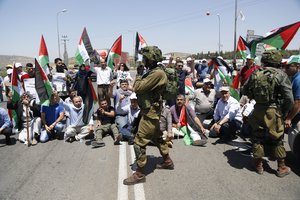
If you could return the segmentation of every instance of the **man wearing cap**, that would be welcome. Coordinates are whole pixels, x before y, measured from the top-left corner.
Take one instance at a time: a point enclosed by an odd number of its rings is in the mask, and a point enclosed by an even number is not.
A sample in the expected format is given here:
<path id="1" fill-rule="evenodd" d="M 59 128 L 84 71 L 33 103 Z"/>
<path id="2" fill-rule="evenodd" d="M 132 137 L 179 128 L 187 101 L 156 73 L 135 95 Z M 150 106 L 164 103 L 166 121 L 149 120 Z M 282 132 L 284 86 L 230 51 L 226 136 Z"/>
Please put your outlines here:
<path id="1" fill-rule="evenodd" d="M 287 114 L 292 108 L 294 104 L 292 88 L 290 81 L 285 73 L 279 69 L 281 65 L 282 56 L 279 51 L 267 51 L 262 54 L 261 63 L 265 66 L 253 72 L 244 86 L 243 89 L 244 94 L 256 101 L 253 112 L 249 118 L 249 122 L 252 128 L 253 155 L 255 164 L 255 169 L 258 174 L 263 174 L 264 170 L 263 165 L 263 158 L 265 155 L 264 146 L 270 146 L 273 150 L 274 157 L 277 159 L 277 167 L 276 175 L 279 177 L 284 177 L 290 173 L 290 168 L 285 165 L 285 161 L 286 153 L 283 142 L 284 132 L 284 119 Z"/>
<path id="2" fill-rule="evenodd" d="M 194 93 L 193 94 L 189 96 L 189 99 L 194 101 L 195 105 L 195 111 L 197 115 L 197 116 L 203 124 L 203 122 L 204 120 L 213 117 L 215 101 L 216 101 L 216 93 L 214 89 L 212 87 L 212 82 L 209 78 L 206 78 L 203 80 L 203 84 L 202 88 L 196 89 Z"/>
<path id="3" fill-rule="evenodd" d="M 148 46 L 141 49 L 140 53 L 143 55 L 143 63 L 149 70 L 146 74 L 142 75 L 142 71 L 138 70 L 138 73 L 133 88 L 137 95 L 137 99 L 141 110 L 140 113 L 141 117 L 136 135 L 134 141 L 134 147 L 136 158 L 137 168 L 134 174 L 123 180 L 123 184 L 130 185 L 145 182 L 146 180 L 144 172 L 144 168 L 147 162 L 146 147 L 151 142 L 157 146 L 163 158 L 163 163 L 156 166 L 157 169 L 167 169 L 171 170 L 174 169 L 174 165 L 169 155 L 169 150 L 166 142 L 162 140 L 162 132 L 160 131 L 159 120 L 162 108 L 162 94 L 167 84 L 168 79 L 165 73 L 157 64 L 157 63 L 162 61 L 162 51 L 156 46 Z"/>
<path id="4" fill-rule="evenodd" d="M 26 73 L 22 71 L 22 67 L 23 68 L 21 63 L 15 63 L 15 68 L 17 69 L 17 73 L 19 77 L 19 80 L 21 80 L 22 75 L 23 75 Z"/>
<path id="5" fill-rule="evenodd" d="M 292 110 L 290 111 L 285 119 L 284 124 L 285 124 L 285 128 L 289 129 L 290 127 L 289 133 L 294 132 L 300 132 L 300 56 L 298 55 L 296 56 L 291 56 L 285 66 L 285 70 L 288 76 L 292 78 L 292 87 L 294 100 L 294 104 Z"/>
<path id="6" fill-rule="evenodd" d="M 198 82 L 202 83 L 203 81 L 207 76 L 207 74 L 211 73 L 209 72 L 209 68 L 207 64 L 207 60 L 205 59 L 203 59 L 197 70 L 198 78 Z"/>
<path id="7" fill-rule="evenodd" d="M 133 145 L 134 143 L 133 139 L 134 141 L 133 129 L 136 128 L 135 125 L 137 123 L 135 123 L 138 117 L 140 110 L 137 99 L 136 93 L 132 93 L 129 97 L 130 101 L 130 103 L 124 106 L 122 106 L 122 100 L 116 103 L 116 113 L 125 113 L 127 114 L 127 118 L 126 125 L 124 125 L 121 129 L 120 127 L 120 132 L 122 136 L 122 139 L 127 139 L 129 145 Z"/>
<path id="8" fill-rule="evenodd" d="M 210 136 L 219 136 L 222 142 L 227 142 L 231 140 L 236 138 L 236 134 L 237 130 L 241 129 L 242 123 L 242 116 L 239 102 L 234 98 L 230 96 L 229 87 L 227 86 L 222 86 L 220 89 L 221 97 L 218 101 L 213 115 L 214 123 L 211 128 L 210 131 Z"/>
<path id="9" fill-rule="evenodd" d="M 192 78 L 193 81 L 196 77 L 196 73 L 197 73 L 195 70 L 195 62 L 194 64 L 195 59 L 191 57 L 188 57 L 186 60 L 186 65 L 184 65 L 183 70 L 186 70 L 188 74 L 188 76 L 191 76 Z"/>

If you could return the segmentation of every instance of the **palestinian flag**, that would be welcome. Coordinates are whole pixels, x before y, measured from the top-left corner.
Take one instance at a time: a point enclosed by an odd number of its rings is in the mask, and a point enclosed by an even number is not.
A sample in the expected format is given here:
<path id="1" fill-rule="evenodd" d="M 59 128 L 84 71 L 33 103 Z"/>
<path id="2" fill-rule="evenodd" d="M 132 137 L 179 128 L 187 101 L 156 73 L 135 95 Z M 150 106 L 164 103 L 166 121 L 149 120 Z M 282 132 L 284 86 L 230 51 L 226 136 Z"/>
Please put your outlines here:
<path id="1" fill-rule="evenodd" d="M 20 99 L 22 94 L 21 87 L 22 89 L 21 84 L 19 80 L 17 70 L 14 64 L 11 80 L 12 86 L 12 100 L 13 104 L 17 104 Z M 18 119 L 17 112 L 16 110 L 12 110 L 12 116 L 14 123 L 14 127 L 16 127 L 18 123 Z"/>
<path id="2" fill-rule="evenodd" d="M 262 39 L 253 40 L 251 46 L 251 54 L 254 55 L 255 55 L 256 50 L 256 46 L 258 43 L 262 43 L 267 44 L 276 48 L 284 50 L 289 44 L 297 32 L 300 26 L 300 21 L 297 22 L 283 27 L 282 27 L 275 29 L 269 32 L 266 37 L 260 38 Z"/>
<path id="3" fill-rule="evenodd" d="M 194 92 L 194 88 L 192 82 L 192 78 L 191 77 L 187 77 L 185 80 L 185 92 L 189 94 L 193 94 Z"/>
<path id="4" fill-rule="evenodd" d="M 235 99 L 239 101 L 240 97 L 240 96 L 237 90 L 235 90 L 239 87 L 237 86 L 236 85 L 236 81 L 235 84 L 232 84 L 232 81 L 229 75 L 227 74 L 226 76 L 219 68 L 219 66 L 224 66 L 228 69 L 230 69 L 230 68 L 226 62 L 222 59 L 218 58 L 214 58 L 209 62 L 209 66 L 211 66 L 215 68 L 215 69 L 218 73 L 221 80 L 226 82 L 227 85 L 230 86 L 230 90 L 231 96 L 235 98 Z M 237 88 L 235 88 L 236 86 Z"/>
<path id="5" fill-rule="evenodd" d="M 179 131 L 182 131 L 180 132 L 184 133 L 184 137 L 183 139 L 185 144 L 187 145 L 191 145 L 193 141 L 192 140 L 188 126 L 187 119 L 187 114 L 186 107 L 184 104 L 183 107 L 182 107 L 179 119 L 180 126 Z"/>
<path id="6" fill-rule="evenodd" d="M 117 58 L 121 56 L 122 50 L 122 36 L 123 35 L 119 36 L 117 40 L 114 43 L 109 51 L 107 59 L 107 64 L 113 71 L 114 67 L 114 62 L 115 58 Z"/>
<path id="7" fill-rule="evenodd" d="M 39 55 L 39 61 L 41 65 L 41 66 L 47 75 L 48 74 L 50 73 L 49 68 L 49 60 L 47 48 L 43 35 L 42 35 L 40 44 Z"/>
<path id="8" fill-rule="evenodd" d="M 35 58 L 35 88 L 37 92 L 38 96 L 40 100 L 40 104 L 42 105 L 49 106 L 50 100 L 52 94 L 52 90 L 53 90 L 50 82 L 48 79 L 48 78 L 44 71 L 41 67 L 37 60 Z"/>
<path id="9" fill-rule="evenodd" d="M 137 32 L 136 34 L 136 38 L 135 51 L 135 61 L 139 60 L 138 59 L 138 53 L 140 49 L 140 45 L 141 47 L 142 48 L 147 46 L 147 45 L 143 37 Z"/>
<path id="10" fill-rule="evenodd" d="M 91 44 L 86 28 L 84 28 L 75 54 L 75 58 L 78 64 L 81 65 L 85 63 L 85 61 L 89 59 L 90 57 L 90 56 L 94 55 L 94 51 Z"/>
<path id="11" fill-rule="evenodd" d="M 83 103 L 84 103 L 83 120 L 84 124 L 88 124 L 93 113 L 94 107 L 93 107 L 94 105 L 97 101 L 97 96 L 91 81 L 87 76 L 85 79 L 86 83 L 85 86 L 84 91 L 86 91 L 86 96 Z"/>
<path id="12" fill-rule="evenodd" d="M 243 37 L 240 36 L 239 38 L 236 52 L 240 53 L 242 58 L 242 59 L 246 60 L 247 55 L 251 54 L 250 53 L 250 49 L 247 42 L 245 41 Z"/>

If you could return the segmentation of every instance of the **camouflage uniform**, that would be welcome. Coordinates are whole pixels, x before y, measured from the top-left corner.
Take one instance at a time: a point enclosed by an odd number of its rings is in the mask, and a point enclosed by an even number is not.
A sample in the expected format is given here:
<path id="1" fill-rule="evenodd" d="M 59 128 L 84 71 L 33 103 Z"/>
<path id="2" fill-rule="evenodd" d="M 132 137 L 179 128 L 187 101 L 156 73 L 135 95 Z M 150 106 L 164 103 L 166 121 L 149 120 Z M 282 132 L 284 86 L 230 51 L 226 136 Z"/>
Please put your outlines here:
<path id="1" fill-rule="evenodd" d="M 283 118 L 291 108 L 293 104 L 293 96 L 292 91 L 291 84 L 287 76 L 284 72 L 279 69 L 275 69 L 280 63 L 282 57 L 278 56 L 269 52 L 263 54 L 261 61 L 267 66 L 273 66 L 271 67 L 264 67 L 275 72 L 275 85 L 274 96 L 273 100 L 268 103 L 263 104 L 261 103 L 257 103 L 255 104 L 253 113 L 249 116 L 249 122 L 252 128 L 253 153 L 256 163 L 256 169 L 259 174 L 263 173 L 262 163 L 262 159 L 265 155 L 264 150 L 264 145 L 271 146 L 274 151 L 273 152 L 276 159 L 282 161 L 286 156 L 286 152 L 283 143 L 284 127 L 284 123 Z M 244 86 L 243 90 L 245 95 L 247 95 L 251 100 L 255 95 L 255 88 L 252 87 L 254 83 L 254 72 Z M 277 173 L 278 177 L 281 175 Z"/>

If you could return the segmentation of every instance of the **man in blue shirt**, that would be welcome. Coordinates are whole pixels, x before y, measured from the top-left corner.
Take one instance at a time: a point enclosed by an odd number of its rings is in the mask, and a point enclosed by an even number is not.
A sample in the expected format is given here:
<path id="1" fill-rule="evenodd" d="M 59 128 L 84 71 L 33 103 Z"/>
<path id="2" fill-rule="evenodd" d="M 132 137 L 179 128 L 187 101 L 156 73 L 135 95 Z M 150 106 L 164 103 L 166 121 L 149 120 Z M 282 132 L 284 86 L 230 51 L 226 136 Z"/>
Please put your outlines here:
<path id="1" fill-rule="evenodd" d="M 49 106 L 42 106 L 41 111 L 41 117 L 43 125 L 43 128 L 41 132 L 40 139 L 41 142 L 47 142 L 49 139 L 55 137 L 53 136 L 59 137 L 61 134 L 64 128 L 64 124 L 62 122 L 65 116 L 64 107 L 57 102 L 59 102 L 59 98 L 57 93 L 53 93 L 51 97 L 51 101 Z"/>
<path id="2" fill-rule="evenodd" d="M 9 117 L 7 112 L 4 108 L 0 107 L 0 134 L 6 135 L 5 136 L 6 142 L 6 145 L 11 145 L 11 142 L 10 135 L 12 135 L 12 124 Z"/>

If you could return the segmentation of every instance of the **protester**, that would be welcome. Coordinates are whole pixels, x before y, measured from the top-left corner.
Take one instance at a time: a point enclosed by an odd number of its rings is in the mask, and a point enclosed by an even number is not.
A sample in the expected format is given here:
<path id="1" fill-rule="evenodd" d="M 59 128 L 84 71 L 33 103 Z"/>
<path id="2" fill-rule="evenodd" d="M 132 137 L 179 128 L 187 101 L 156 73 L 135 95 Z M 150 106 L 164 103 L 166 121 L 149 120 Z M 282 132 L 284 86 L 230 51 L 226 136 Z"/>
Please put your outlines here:
<path id="1" fill-rule="evenodd" d="M 40 142 L 46 142 L 50 139 L 56 138 L 60 138 L 60 137 L 65 126 L 62 122 L 65 116 L 64 112 L 64 108 L 63 106 L 59 104 L 59 98 L 57 93 L 56 91 L 52 94 L 49 106 L 42 106 L 41 109 L 41 118 L 43 126 L 40 137 Z"/>
<path id="2" fill-rule="evenodd" d="M 120 86 L 120 80 L 127 80 L 128 83 L 131 88 L 130 84 L 133 80 L 130 73 L 128 66 L 127 67 L 126 63 L 120 63 L 117 69 L 116 74 L 117 78 L 116 82 L 117 84 L 117 88 L 121 87 Z"/>
<path id="3" fill-rule="evenodd" d="M 183 63 L 182 61 L 178 61 L 176 64 L 176 68 L 178 77 L 178 94 L 186 95 L 185 94 L 185 80 L 188 74 L 188 72 L 187 71 L 183 69 Z"/>
<path id="4" fill-rule="evenodd" d="M 104 141 L 103 143 L 103 138 L 106 134 L 110 134 L 112 137 L 114 141 L 114 145 L 119 145 L 122 138 L 117 127 L 115 123 L 115 111 L 114 107 L 108 105 L 107 100 L 103 99 L 98 102 L 100 102 L 100 106 L 95 115 L 96 119 L 95 140 L 90 144 L 94 147 L 101 147 L 105 145 Z"/>
<path id="5" fill-rule="evenodd" d="M 138 127 L 134 127 L 136 126 L 136 121 L 138 120 L 138 116 L 140 112 L 140 109 L 138 105 L 138 101 L 136 95 L 136 93 L 132 93 L 129 98 L 130 100 L 130 104 L 123 106 L 122 107 L 122 103 L 118 102 L 117 101 L 116 108 L 116 112 L 121 113 L 127 113 L 127 120 L 125 125 L 121 128 L 120 127 L 120 132 L 122 136 L 122 139 L 128 140 L 128 144 L 131 145 L 135 144 L 134 143 L 134 130 Z"/>
<path id="6" fill-rule="evenodd" d="M 12 134 L 12 124 L 7 112 L 4 108 L 0 108 L 0 135 L 4 135 L 5 137 L 5 141 L 6 145 L 11 145 L 12 143 L 10 137 Z"/>
<path id="7" fill-rule="evenodd" d="M 73 88 L 77 91 L 77 95 L 82 97 L 84 103 L 86 96 L 86 90 L 85 92 L 87 81 L 86 79 L 90 77 L 92 73 L 90 70 L 87 70 L 85 65 L 83 64 L 82 64 L 79 69 L 75 76 L 75 80 Z"/>
<path id="8" fill-rule="evenodd" d="M 241 129 L 242 123 L 242 118 L 240 106 L 239 102 L 234 98 L 230 95 L 229 87 L 227 86 L 222 86 L 220 89 L 221 94 L 221 98 L 218 101 L 213 115 L 214 123 L 211 128 L 210 131 L 210 136 L 216 137 L 216 136 L 220 137 L 221 141 L 223 142 L 227 142 L 236 138 L 237 131 Z"/>

